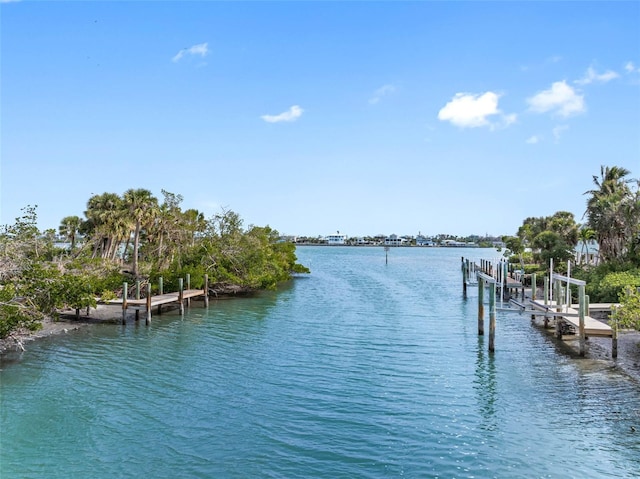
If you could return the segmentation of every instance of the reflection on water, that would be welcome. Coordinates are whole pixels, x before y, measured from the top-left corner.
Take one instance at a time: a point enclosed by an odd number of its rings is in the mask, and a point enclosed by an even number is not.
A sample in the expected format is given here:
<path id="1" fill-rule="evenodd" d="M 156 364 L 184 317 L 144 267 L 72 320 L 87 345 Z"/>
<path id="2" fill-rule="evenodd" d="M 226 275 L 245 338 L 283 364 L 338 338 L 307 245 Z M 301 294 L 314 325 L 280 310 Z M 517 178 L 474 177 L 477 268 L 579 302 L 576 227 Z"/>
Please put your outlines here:
<path id="1" fill-rule="evenodd" d="M 496 409 L 496 396 L 497 392 L 496 387 L 495 355 L 488 353 L 482 336 L 478 336 L 477 357 L 475 372 L 474 389 L 476 390 L 479 413 L 482 419 L 481 427 L 489 431 L 495 430 L 497 426 Z"/>

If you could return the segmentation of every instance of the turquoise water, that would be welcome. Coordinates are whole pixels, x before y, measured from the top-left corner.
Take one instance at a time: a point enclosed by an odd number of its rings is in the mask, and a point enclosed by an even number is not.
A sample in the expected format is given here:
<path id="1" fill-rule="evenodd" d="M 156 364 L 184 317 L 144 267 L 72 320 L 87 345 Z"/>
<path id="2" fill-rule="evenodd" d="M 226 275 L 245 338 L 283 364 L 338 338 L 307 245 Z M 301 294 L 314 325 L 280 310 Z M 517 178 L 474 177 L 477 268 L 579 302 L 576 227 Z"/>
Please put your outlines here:
<path id="1" fill-rule="evenodd" d="M 1 371 L 0 478 L 256 478 L 403 478 L 565 478 L 638 477 L 640 470 L 640 385 L 611 367 L 611 362 L 572 358 L 565 349 L 532 326 L 527 316 L 498 312 L 495 356 L 487 353 L 487 338 L 477 337 L 477 297 L 473 288 L 465 302 L 461 294 L 460 256 L 493 257 L 496 253 L 480 250 L 392 248 L 387 266 L 382 248 L 300 247 L 297 256 L 313 273 L 278 290 L 247 299 L 213 301 L 207 309 L 193 306 L 182 319 L 173 312 L 154 317 L 153 324 L 102 325 L 29 344 L 26 354 L 4 358 Z"/>

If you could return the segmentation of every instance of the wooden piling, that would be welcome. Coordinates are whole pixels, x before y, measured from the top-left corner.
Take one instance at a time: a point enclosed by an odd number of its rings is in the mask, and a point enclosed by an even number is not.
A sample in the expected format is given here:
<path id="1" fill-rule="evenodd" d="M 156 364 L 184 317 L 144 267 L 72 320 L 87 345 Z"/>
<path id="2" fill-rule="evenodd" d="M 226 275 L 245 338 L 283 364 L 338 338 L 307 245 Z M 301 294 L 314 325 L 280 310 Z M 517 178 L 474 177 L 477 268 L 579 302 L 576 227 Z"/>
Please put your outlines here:
<path id="1" fill-rule="evenodd" d="M 556 303 L 556 312 L 562 312 L 562 298 L 561 285 L 559 281 L 554 281 L 554 292 Z M 561 325 L 562 321 L 560 317 L 556 315 L 555 319 L 556 323 L 555 332 L 556 338 L 562 339 L 562 330 Z"/>
<path id="2" fill-rule="evenodd" d="M 618 352 L 618 324 L 616 319 L 614 325 L 612 329 L 612 358 L 617 358 Z"/>
<path id="3" fill-rule="evenodd" d="M 502 272 L 501 291 L 501 296 L 504 300 L 508 300 L 509 298 L 509 292 L 507 287 L 509 275 L 509 265 L 507 261 L 504 261 L 503 264 Z"/>
<path id="4" fill-rule="evenodd" d="M 189 290 L 191 289 L 190 273 L 186 273 L 186 289 Z M 187 307 L 190 307 L 191 305 L 191 298 L 187 298 L 186 303 L 187 301 Z"/>
<path id="5" fill-rule="evenodd" d="M 205 274 L 204 277 L 204 297 L 205 307 L 208 307 L 209 305 L 208 288 L 209 290 L 208 278 L 208 274 Z"/>
<path id="6" fill-rule="evenodd" d="M 140 299 L 140 281 L 138 280 L 136 280 L 136 288 L 135 299 L 138 300 Z M 135 312 L 135 320 L 138 321 L 139 319 L 139 309 L 136 309 Z"/>
<path id="7" fill-rule="evenodd" d="M 467 297 L 467 272 L 466 268 L 465 259 L 464 257 L 461 257 L 461 268 L 462 272 L 463 288 L 463 298 L 466 299 Z"/>
<path id="8" fill-rule="evenodd" d="M 161 275 L 158 279 L 158 293 L 159 295 L 163 295 L 163 278 Z M 160 304 L 159 303 L 157 313 L 160 315 L 162 312 L 162 305 Z"/>
<path id="9" fill-rule="evenodd" d="M 544 305 L 546 306 L 548 305 L 549 295 L 549 279 L 546 275 L 544 278 Z M 548 328 L 549 319 L 547 315 L 548 314 L 545 314 L 544 319 L 544 328 Z"/>
<path id="10" fill-rule="evenodd" d="M 151 290 L 151 285 L 148 281 L 147 284 L 147 289 L 146 294 L 147 292 L 146 301 L 146 325 L 149 325 L 151 322 L 151 297 L 152 299 Z"/>
<path id="11" fill-rule="evenodd" d="M 578 309 L 579 317 L 579 336 L 580 352 L 580 356 L 585 356 L 586 352 L 585 322 L 585 285 L 578 285 L 578 297 L 579 305 Z M 567 289 L 569 289 L 569 284 L 567 284 Z"/>
<path id="12" fill-rule="evenodd" d="M 128 287 L 128 283 L 124 281 L 123 285 L 122 302 L 122 309 L 123 307 L 122 316 L 122 324 L 126 324 L 126 315 L 127 305 Z"/>
<path id="13" fill-rule="evenodd" d="M 489 294 L 489 351 L 494 353 L 495 349 L 495 340 L 496 318 L 496 284 L 494 283 L 490 285 Z"/>
<path id="14" fill-rule="evenodd" d="M 478 277 L 478 335 L 484 335 L 484 304 L 483 300 L 484 296 L 484 279 Z"/>
<path id="15" fill-rule="evenodd" d="M 532 273 L 531 276 L 531 298 L 532 300 L 536 300 L 537 286 L 537 280 L 536 273 Z"/>
<path id="16" fill-rule="evenodd" d="M 178 280 L 179 284 L 178 299 L 180 311 L 180 315 L 184 315 L 184 287 L 183 278 L 179 278 Z"/>

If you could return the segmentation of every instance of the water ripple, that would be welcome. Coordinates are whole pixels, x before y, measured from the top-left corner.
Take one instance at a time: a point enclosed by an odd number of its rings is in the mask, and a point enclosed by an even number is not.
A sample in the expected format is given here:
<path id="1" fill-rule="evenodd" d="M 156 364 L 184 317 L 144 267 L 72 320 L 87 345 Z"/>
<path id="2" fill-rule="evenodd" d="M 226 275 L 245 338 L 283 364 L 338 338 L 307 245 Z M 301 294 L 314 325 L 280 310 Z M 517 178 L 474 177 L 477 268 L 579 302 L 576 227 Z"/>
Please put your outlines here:
<path id="1" fill-rule="evenodd" d="M 386 266 L 381 248 L 301 248 L 300 261 L 312 264 L 313 274 L 278 291 L 246 299 L 212 302 L 208 310 L 194 307 L 181 319 L 174 311 L 154 318 L 152 325 L 106 325 L 36 344 L 18 361 L 2 369 L 0 476 L 33 478 L 82 477 L 267 477 L 271 478 L 502 477 L 634 477 L 640 468 L 640 443 L 630 431 L 632 425 L 640 426 L 640 388 L 604 362 L 572 358 L 519 314 L 499 313 L 495 355 L 487 353 L 487 338 L 477 336 L 477 298 L 461 299 L 458 250 L 393 248 Z"/>

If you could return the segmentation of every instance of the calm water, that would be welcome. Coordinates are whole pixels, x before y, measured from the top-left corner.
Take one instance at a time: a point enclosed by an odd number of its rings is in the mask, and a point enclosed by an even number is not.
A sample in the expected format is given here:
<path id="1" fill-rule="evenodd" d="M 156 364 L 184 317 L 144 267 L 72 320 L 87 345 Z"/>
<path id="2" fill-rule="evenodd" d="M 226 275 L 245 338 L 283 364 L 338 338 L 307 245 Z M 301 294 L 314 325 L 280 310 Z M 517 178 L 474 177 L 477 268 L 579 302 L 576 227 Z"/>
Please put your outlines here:
<path id="1" fill-rule="evenodd" d="M 194 306 L 182 320 L 175 314 L 156 315 L 151 327 L 133 324 L 96 326 L 58 338 L 28 344 L 27 354 L 3 360 L 1 376 L 0 478 L 296 478 L 384 478 L 393 477 L 430 478 L 638 477 L 640 473 L 640 385 L 613 369 L 610 363 L 573 358 L 519 314 L 499 312 L 495 355 L 488 355 L 486 338 L 477 338 L 477 299 L 472 291 L 466 303 L 461 296 L 460 254 L 482 257 L 482 250 L 432 249 L 391 249 L 386 267 L 382 248 L 299 247 L 299 260 L 313 271 L 277 292 L 248 299 L 212 302 L 208 310 Z"/>

